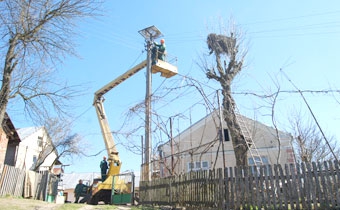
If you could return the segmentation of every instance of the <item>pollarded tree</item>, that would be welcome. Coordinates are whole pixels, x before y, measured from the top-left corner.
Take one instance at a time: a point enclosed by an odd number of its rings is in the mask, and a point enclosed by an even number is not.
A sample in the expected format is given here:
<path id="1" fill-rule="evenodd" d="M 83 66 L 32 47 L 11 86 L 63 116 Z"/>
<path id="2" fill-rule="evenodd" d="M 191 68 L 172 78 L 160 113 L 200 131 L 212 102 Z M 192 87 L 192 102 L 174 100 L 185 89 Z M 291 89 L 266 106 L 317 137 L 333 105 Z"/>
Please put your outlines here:
<path id="1" fill-rule="evenodd" d="M 63 109 L 64 101 L 73 96 L 73 92 L 69 92 L 69 87 L 64 84 L 59 84 L 53 76 L 54 70 L 53 66 L 61 62 L 65 56 L 74 54 L 74 44 L 72 38 L 75 33 L 75 23 L 82 18 L 94 15 L 94 12 L 99 5 L 100 0 L 4 0 L 0 2 L 0 34 L 1 38 L 0 43 L 0 57 L 3 61 L 1 76 L 2 76 L 0 94 L 0 121 L 2 121 L 8 105 L 8 101 L 13 98 L 21 98 L 25 106 L 30 112 L 31 117 L 48 115 L 51 111 L 51 107 L 60 114 L 65 114 Z"/>
<path id="2" fill-rule="evenodd" d="M 244 62 L 246 52 L 241 53 L 239 52 L 240 44 L 240 40 L 236 37 L 234 33 L 231 32 L 230 35 L 224 35 L 216 34 L 212 33 L 208 35 L 207 40 L 207 44 L 210 51 L 210 55 L 214 54 L 216 63 L 210 66 L 206 63 L 202 66 L 206 71 L 206 76 L 210 79 L 215 80 L 220 83 L 222 89 L 223 101 L 223 113 L 224 119 L 228 127 L 230 134 L 234 150 L 236 161 L 237 166 L 248 166 L 247 157 L 247 153 L 248 149 L 247 144 L 245 138 L 242 134 L 240 126 L 236 118 L 235 111 L 235 102 L 232 96 L 231 89 L 233 79 L 238 75 L 242 69 Z"/>

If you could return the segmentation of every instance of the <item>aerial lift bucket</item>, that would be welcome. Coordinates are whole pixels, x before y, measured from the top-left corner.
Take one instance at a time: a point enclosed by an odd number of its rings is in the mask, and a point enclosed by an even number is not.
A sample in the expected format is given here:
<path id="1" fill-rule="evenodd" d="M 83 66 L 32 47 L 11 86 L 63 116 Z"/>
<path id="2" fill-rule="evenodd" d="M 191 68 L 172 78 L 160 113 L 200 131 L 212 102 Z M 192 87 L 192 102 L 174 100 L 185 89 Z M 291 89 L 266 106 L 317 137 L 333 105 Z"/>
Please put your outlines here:
<path id="1" fill-rule="evenodd" d="M 169 78 L 177 74 L 178 73 L 177 66 L 173 65 L 169 62 L 164 61 L 159 59 L 157 59 L 155 64 L 152 67 L 152 73 L 156 73 L 160 72 L 162 77 Z"/>

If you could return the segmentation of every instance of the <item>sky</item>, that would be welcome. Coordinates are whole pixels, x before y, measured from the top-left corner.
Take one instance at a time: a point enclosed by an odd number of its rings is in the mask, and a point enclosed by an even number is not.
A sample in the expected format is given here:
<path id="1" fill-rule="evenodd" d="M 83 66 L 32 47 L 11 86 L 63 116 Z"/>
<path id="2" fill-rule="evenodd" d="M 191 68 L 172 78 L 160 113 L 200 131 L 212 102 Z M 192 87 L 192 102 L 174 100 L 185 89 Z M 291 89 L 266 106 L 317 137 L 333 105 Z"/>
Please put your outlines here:
<path id="1" fill-rule="evenodd" d="M 80 35 L 75 38 L 77 52 L 79 56 L 66 58 L 60 68 L 60 77 L 72 85 L 83 85 L 83 93 L 74 103 L 74 118 L 72 130 L 82 136 L 86 156 L 62 160 L 63 164 L 70 165 L 65 168 L 65 173 L 80 172 L 98 172 L 102 156 L 107 155 L 95 110 L 92 104 L 94 95 L 96 91 L 146 58 L 145 41 L 138 31 L 153 25 L 161 31 L 165 40 L 169 57 L 176 57 L 179 74 L 167 80 L 154 73 L 152 80 L 154 93 L 167 86 L 180 88 L 167 98 L 152 105 L 166 119 L 181 113 L 184 117 L 174 119 L 175 133 L 186 128 L 206 115 L 202 103 L 202 97 L 196 92 L 186 92 L 181 89 L 189 77 L 199 81 L 212 98 L 219 86 L 206 78 L 199 64 L 201 56 L 208 53 L 206 38 L 209 33 L 222 33 L 229 28 L 231 22 L 243 33 L 242 49 L 247 51 L 245 66 L 233 84 L 234 96 L 240 113 L 271 126 L 270 111 L 268 101 L 247 93 L 265 94 L 277 90 L 278 84 L 281 90 L 337 90 L 340 66 L 339 52 L 340 44 L 340 1 L 295 1 L 291 0 L 281 1 L 232 1 L 218 0 L 208 1 L 190 0 L 156 1 L 147 0 L 143 1 L 107 1 L 103 6 L 103 16 L 82 21 L 77 29 Z M 130 108 L 143 101 L 145 97 L 145 68 L 106 94 L 104 104 L 112 132 L 118 132 L 122 126 L 128 129 L 140 125 L 131 120 L 127 125 L 123 123 Z M 333 135 L 340 141 L 340 132 L 337 127 L 339 123 L 339 93 L 305 93 L 304 95 L 320 124 L 327 134 Z M 278 97 L 276 119 L 280 130 L 287 130 L 289 126 L 287 119 L 296 110 L 301 110 L 308 119 L 310 115 L 300 95 L 296 93 L 283 93 Z M 139 171 L 142 157 L 126 148 L 130 140 L 139 145 L 144 132 L 141 128 L 131 139 L 116 138 L 115 142 L 123 163 L 121 171 Z M 32 123 L 22 120 L 16 116 L 11 116 L 16 127 L 32 126 Z M 176 94 L 182 98 L 173 100 Z M 153 134 L 159 143 L 158 134 Z M 138 117 L 143 119 L 143 114 Z M 162 139 L 163 143 L 168 139 Z"/>

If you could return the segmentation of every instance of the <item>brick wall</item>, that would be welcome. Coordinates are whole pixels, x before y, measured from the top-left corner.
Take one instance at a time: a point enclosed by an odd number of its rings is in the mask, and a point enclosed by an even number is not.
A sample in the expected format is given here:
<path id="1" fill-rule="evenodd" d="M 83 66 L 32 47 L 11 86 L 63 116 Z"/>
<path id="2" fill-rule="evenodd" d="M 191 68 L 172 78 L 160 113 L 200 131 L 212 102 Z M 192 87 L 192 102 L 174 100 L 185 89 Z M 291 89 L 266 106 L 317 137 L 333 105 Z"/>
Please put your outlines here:
<path id="1" fill-rule="evenodd" d="M 5 163 L 6 151 L 7 153 L 8 139 L 6 133 L 0 128 L 0 164 L 4 164 Z"/>

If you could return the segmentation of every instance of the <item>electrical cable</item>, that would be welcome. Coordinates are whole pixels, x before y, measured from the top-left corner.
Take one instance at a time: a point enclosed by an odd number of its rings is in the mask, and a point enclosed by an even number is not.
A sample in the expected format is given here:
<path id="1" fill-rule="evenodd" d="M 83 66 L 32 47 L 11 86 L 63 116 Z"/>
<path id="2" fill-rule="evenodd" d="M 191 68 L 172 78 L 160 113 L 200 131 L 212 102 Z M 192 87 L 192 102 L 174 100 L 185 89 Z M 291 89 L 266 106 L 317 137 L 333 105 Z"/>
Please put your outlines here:
<path id="1" fill-rule="evenodd" d="M 322 135 L 324 138 L 335 160 L 338 161 L 338 159 L 333 150 L 321 127 L 312 110 L 303 94 L 299 89 L 292 81 L 285 72 L 281 69 L 280 70 L 280 71 L 293 86 L 296 90 L 298 90 L 307 107 L 311 114 Z"/>
<path id="2" fill-rule="evenodd" d="M 256 25 L 260 24 L 265 23 L 279 22 L 289 20 L 295 20 L 305 18 L 307 18 L 319 16 L 323 16 L 331 14 L 336 14 L 340 13 L 340 10 L 336 10 L 334 11 L 318 13 L 314 13 L 306 15 L 295 16 L 291 17 L 279 18 L 270 20 L 256 21 L 248 23 L 244 23 L 240 25 Z"/>

